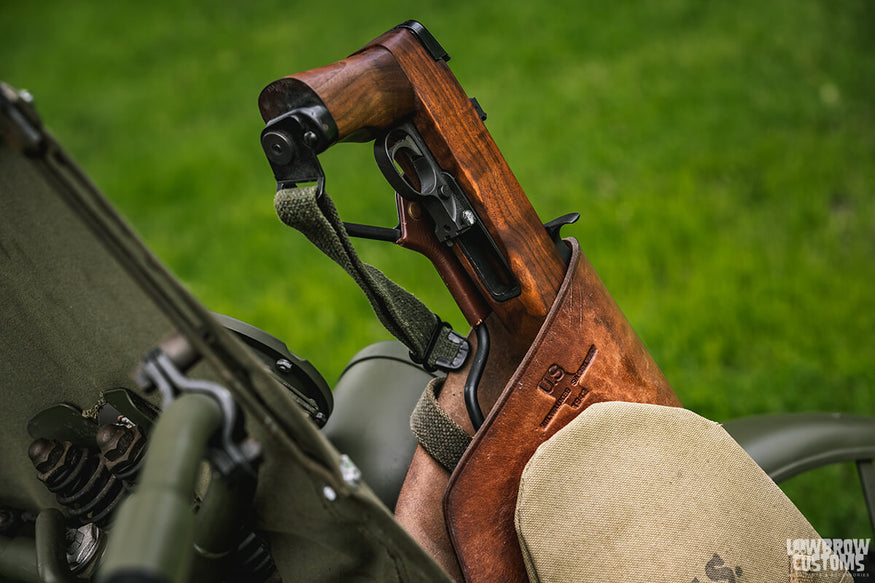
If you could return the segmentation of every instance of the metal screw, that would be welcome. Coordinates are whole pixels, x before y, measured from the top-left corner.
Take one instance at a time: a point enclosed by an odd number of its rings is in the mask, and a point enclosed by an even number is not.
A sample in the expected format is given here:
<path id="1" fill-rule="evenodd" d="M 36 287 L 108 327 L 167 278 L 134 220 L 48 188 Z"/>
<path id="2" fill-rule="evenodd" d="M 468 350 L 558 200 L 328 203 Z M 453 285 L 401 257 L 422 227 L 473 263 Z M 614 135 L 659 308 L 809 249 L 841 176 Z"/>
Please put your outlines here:
<path id="1" fill-rule="evenodd" d="M 276 361 L 275 365 L 278 370 L 282 373 L 286 374 L 290 373 L 293 369 L 293 365 L 288 359 L 282 358 Z"/>
<path id="2" fill-rule="evenodd" d="M 318 139 L 316 135 L 313 131 L 308 131 L 303 134 L 303 141 L 308 147 L 313 148 L 315 145 Z"/>
<path id="3" fill-rule="evenodd" d="M 85 570 L 94 560 L 102 546 L 102 532 L 93 523 L 89 523 L 77 529 L 69 529 L 66 533 L 66 541 L 67 545 L 66 556 L 68 564 L 72 573 L 77 574 Z"/>
<path id="4" fill-rule="evenodd" d="M 293 143 L 285 133 L 277 131 L 269 131 L 262 138 L 262 146 L 266 155 L 271 163 L 282 166 L 289 164 L 294 159 L 295 149 Z"/>
<path id="5" fill-rule="evenodd" d="M 476 222 L 476 218 L 474 214 L 471 210 L 464 210 L 461 216 L 464 223 L 469 226 L 473 226 Z"/>

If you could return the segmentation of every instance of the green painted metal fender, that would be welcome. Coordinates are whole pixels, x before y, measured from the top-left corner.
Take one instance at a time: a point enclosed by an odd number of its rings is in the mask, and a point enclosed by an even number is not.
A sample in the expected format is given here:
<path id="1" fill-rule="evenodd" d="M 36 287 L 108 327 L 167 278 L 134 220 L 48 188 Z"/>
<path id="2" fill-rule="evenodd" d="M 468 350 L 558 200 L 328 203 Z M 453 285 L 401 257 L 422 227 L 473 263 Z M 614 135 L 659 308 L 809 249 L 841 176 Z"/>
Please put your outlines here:
<path id="1" fill-rule="evenodd" d="M 804 472 L 829 464 L 870 460 L 875 459 L 875 418 L 836 413 L 797 413 L 746 417 L 728 421 L 722 425 L 726 430 L 766 472 L 775 482 L 781 482 Z"/>

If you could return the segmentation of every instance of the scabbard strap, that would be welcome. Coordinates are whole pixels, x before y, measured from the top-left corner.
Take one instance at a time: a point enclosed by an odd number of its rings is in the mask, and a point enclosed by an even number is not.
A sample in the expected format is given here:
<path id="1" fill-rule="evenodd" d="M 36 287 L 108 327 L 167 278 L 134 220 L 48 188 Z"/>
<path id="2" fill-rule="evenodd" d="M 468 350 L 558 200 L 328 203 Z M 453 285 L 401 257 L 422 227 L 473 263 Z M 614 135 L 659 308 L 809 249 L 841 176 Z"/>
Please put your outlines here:
<path id="1" fill-rule="evenodd" d="M 414 410 L 410 419 L 410 427 L 420 444 L 429 454 L 433 458 L 447 470 L 452 472 L 473 439 L 461 426 L 457 424 L 439 404 L 437 398 L 445 380 L 445 377 L 438 377 L 429 382 Z"/>
<path id="2" fill-rule="evenodd" d="M 414 360 L 429 369 L 457 370 L 465 363 L 469 350 L 467 339 L 457 333 L 413 295 L 392 281 L 376 268 L 360 260 L 331 199 L 314 186 L 284 188 L 278 191 L 275 198 L 275 208 L 281 221 L 301 232 L 317 247 L 343 268 L 362 289 L 382 324 L 409 349 Z"/>

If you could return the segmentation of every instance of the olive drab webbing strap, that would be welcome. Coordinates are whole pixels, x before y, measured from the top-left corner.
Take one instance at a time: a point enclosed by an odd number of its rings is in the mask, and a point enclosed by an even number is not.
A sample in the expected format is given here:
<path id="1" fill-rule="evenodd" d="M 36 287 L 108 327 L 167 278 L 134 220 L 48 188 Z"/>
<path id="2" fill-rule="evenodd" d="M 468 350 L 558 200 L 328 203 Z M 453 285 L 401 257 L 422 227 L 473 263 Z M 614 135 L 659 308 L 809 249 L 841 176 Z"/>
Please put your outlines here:
<path id="1" fill-rule="evenodd" d="M 461 426 L 457 424 L 439 404 L 437 398 L 445 380 L 445 377 L 438 377 L 429 382 L 415 408 L 410 418 L 410 428 L 421 446 L 448 471 L 452 472 L 473 439 Z"/>
<path id="2" fill-rule="evenodd" d="M 457 370 L 465 363 L 469 349 L 468 342 L 409 292 L 392 281 L 376 268 L 361 261 L 356 252 L 332 201 L 328 195 L 319 192 L 318 186 L 280 188 L 275 197 L 275 208 L 281 221 L 301 232 L 319 249 L 343 268 L 362 289 L 382 324 L 409 349 L 414 360 L 431 369 Z"/>

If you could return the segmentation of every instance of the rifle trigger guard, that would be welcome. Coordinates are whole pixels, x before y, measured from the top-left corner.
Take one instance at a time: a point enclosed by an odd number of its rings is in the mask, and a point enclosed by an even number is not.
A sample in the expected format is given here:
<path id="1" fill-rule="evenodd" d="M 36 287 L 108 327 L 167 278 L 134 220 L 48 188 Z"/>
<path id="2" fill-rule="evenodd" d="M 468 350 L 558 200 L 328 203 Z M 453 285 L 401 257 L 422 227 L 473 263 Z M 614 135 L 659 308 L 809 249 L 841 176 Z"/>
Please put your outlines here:
<path id="1" fill-rule="evenodd" d="M 381 171 L 389 183 L 402 198 L 420 203 L 434 224 L 434 231 L 437 241 L 448 246 L 456 244 L 469 261 L 480 282 L 493 299 L 500 302 L 517 297 L 521 292 L 521 287 L 511 269 L 507 259 L 499 248 L 464 192 L 450 173 L 442 169 L 413 124 L 405 122 L 389 130 L 375 141 L 374 150 L 376 160 Z"/>
<path id="2" fill-rule="evenodd" d="M 445 243 L 460 236 L 479 222 L 477 215 L 453 177 L 442 169 L 434 159 L 413 125 L 409 123 L 404 123 L 388 131 L 375 141 L 374 152 L 378 166 L 386 179 L 398 194 L 408 200 L 423 204 L 435 224 L 435 235 L 440 242 Z M 398 169 L 402 164 L 403 175 Z M 418 184 L 418 189 L 411 181 Z"/>

